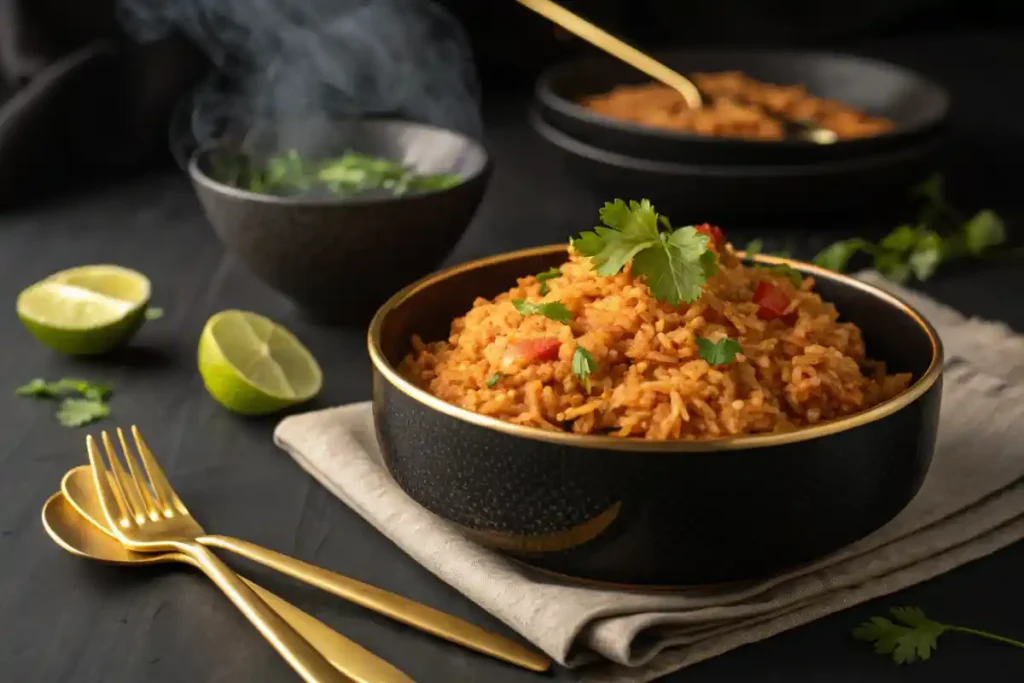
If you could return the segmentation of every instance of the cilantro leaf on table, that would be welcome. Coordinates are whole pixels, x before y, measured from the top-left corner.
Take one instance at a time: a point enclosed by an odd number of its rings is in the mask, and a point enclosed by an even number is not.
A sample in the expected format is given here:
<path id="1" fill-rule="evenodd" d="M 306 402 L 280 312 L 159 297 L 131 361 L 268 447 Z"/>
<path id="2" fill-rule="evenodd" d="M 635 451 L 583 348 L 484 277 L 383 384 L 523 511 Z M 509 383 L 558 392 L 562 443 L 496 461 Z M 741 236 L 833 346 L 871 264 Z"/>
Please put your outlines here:
<path id="1" fill-rule="evenodd" d="M 541 282 L 540 293 L 543 296 L 548 294 L 550 290 L 546 281 L 557 278 L 562 276 L 561 270 L 557 267 L 553 267 L 534 276 L 540 284 Z"/>
<path id="2" fill-rule="evenodd" d="M 712 365 L 724 365 L 734 362 L 736 355 L 742 352 L 742 347 L 737 341 L 728 337 L 723 337 L 716 342 L 704 337 L 696 337 L 699 357 Z"/>
<path id="3" fill-rule="evenodd" d="M 101 400 L 82 398 L 67 398 L 62 401 L 57 411 L 56 416 L 61 425 L 67 427 L 79 427 L 109 416 L 110 412 L 109 405 Z"/>
<path id="4" fill-rule="evenodd" d="M 106 402 L 112 392 L 111 387 L 82 379 L 66 378 L 51 382 L 37 377 L 14 391 L 17 396 L 61 401 L 56 416 L 61 425 L 74 428 L 108 416 L 111 409 Z"/>
<path id="5" fill-rule="evenodd" d="M 55 399 L 77 394 L 83 398 L 104 401 L 112 392 L 112 388 L 106 385 L 93 383 L 82 379 L 65 378 L 50 383 L 40 378 L 36 378 L 15 390 L 16 395 L 24 397 L 31 397 Z"/>
<path id="6" fill-rule="evenodd" d="M 571 367 L 573 374 L 575 374 L 585 386 L 589 386 L 589 377 L 597 368 L 597 363 L 589 351 L 581 346 L 577 345 L 572 360 Z"/>
<path id="7" fill-rule="evenodd" d="M 523 316 L 537 315 L 541 315 L 557 322 L 566 323 L 571 322 L 573 318 L 572 313 L 560 302 L 535 303 L 520 299 L 512 300 L 514 308 Z"/>
<path id="8" fill-rule="evenodd" d="M 631 272 L 634 276 L 644 276 L 652 295 L 659 300 L 674 305 L 684 302 L 691 303 L 700 297 L 703 285 L 709 277 L 717 272 L 717 257 L 709 248 L 710 237 L 698 232 L 691 226 L 673 229 L 667 218 L 659 216 L 649 200 L 627 202 L 619 199 L 605 204 L 599 215 L 604 225 L 583 233 L 571 243 L 582 254 L 591 258 L 599 275 L 610 276 L 619 272 L 632 261 Z M 665 227 L 667 231 L 660 231 L 659 225 Z"/>
<path id="9" fill-rule="evenodd" d="M 937 174 L 921 185 L 915 192 L 925 203 L 915 223 L 898 226 L 876 243 L 859 238 L 843 240 L 830 245 L 817 254 L 813 261 L 822 268 L 844 273 L 854 257 L 860 254 L 870 257 L 873 268 L 893 281 L 904 282 L 913 278 L 920 281 L 928 280 L 942 264 L 963 259 L 984 257 L 991 250 L 1004 244 L 1007 240 L 1005 225 L 997 213 L 983 209 L 967 220 L 945 200 L 942 177 Z"/>
<path id="10" fill-rule="evenodd" d="M 876 616 L 854 628 L 852 634 L 855 639 L 873 644 L 875 653 L 890 656 L 896 664 L 907 664 L 930 659 L 937 647 L 940 636 L 947 632 L 957 632 L 976 636 L 1020 648 L 1024 648 L 1024 642 L 980 630 L 937 622 L 927 617 L 923 610 L 917 607 L 896 607 L 889 609 L 892 619 Z"/>

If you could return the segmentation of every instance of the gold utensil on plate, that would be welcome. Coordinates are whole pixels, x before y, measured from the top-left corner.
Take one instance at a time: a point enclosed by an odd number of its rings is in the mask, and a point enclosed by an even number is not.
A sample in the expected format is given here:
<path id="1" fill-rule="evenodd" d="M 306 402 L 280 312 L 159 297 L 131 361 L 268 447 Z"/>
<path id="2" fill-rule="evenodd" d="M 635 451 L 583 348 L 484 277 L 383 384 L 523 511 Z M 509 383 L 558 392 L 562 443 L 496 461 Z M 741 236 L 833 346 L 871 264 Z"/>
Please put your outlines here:
<path id="1" fill-rule="evenodd" d="M 171 487 L 137 428 L 132 426 L 132 436 L 140 456 L 150 477 L 160 481 L 166 497 L 174 506 L 167 514 L 188 519 L 197 532 L 193 540 L 204 546 L 227 550 L 402 623 L 465 647 L 533 671 L 546 671 L 552 661 L 543 653 L 524 646 L 510 639 L 488 631 L 456 617 L 379 588 L 242 540 L 216 535 L 206 535 L 200 526 L 189 514 Z M 65 495 L 74 499 L 96 494 L 95 474 L 86 468 L 83 475 L 75 474 L 66 479 Z M 130 453 L 122 431 L 117 429 L 123 450 Z M 97 450 L 94 441 L 91 450 Z"/>
<path id="2" fill-rule="evenodd" d="M 544 17 L 571 33 L 665 85 L 677 91 L 690 109 L 699 109 L 703 104 L 703 98 L 698 88 L 690 79 L 621 40 L 551 0 L 518 0 L 519 3 Z M 838 140 L 836 132 L 810 124 L 797 123 L 785 119 L 777 119 L 798 137 L 820 144 L 831 144 Z"/>
<path id="3" fill-rule="evenodd" d="M 141 552 L 180 552 L 193 558 L 199 567 L 234 603 L 306 683 L 344 683 L 346 678 L 332 667 L 322 654 L 303 638 L 235 573 L 206 547 L 196 542 L 195 538 L 203 534 L 202 528 L 192 520 L 152 458 L 145 459 L 145 474 L 130 450 L 122 432 L 117 430 L 128 472 L 121 462 L 107 433 L 101 435 L 109 466 L 109 471 L 95 439 L 90 435 L 87 439 L 87 447 L 95 485 L 105 518 L 118 540 L 129 549 Z"/>
<path id="4" fill-rule="evenodd" d="M 47 501 L 42 510 L 43 525 L 50 537 L 60 546 L 69 552 L 80 557 L 110 563 L 132 565 L 144 565 L 171 562 L 182 562 L 198 568 L 198 562 L 190 556 L 179 552 L 155 553 L 140 553 L 129 550 L 118 541 L 104 520 L 104 514 L 94 497 L 86 500 L 91 509 L 83 509 L 61 492 L 57 492 Z M 343 680 L 355 683 L 414 683 L 412 679 L 389 663 L 341 635 L 320 621 L 258 585 L 242 578 L 254 592 L 329 660 L 336 669 L 348 677 Z"/>

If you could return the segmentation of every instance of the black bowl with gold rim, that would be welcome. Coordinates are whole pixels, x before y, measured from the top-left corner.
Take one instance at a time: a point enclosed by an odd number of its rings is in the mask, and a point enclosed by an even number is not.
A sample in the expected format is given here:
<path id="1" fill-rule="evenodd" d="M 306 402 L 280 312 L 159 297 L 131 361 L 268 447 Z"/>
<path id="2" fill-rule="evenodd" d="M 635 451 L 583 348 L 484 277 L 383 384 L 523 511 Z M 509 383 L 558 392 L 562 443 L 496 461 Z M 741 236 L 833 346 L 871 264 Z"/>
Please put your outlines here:
<path id="1" fill-rule="evenodd" d="M 941 392 L 942 348 L 934 329 L 904 302 L 863 282 L 801 263 L 788 262 L 816 279 L 816 291 L 838 308 L 841 319 L 855 323 L 862 329 L 870 357 L 886 362 L 891 372 L 911 372 L 915 380 L 906 392 L 865 412 L 789 433 L 746 436 L 699 441 L 660 441 L 557 433 L 516 425 L 450 405 L 411 384 L 397 370 L 415 332 L 427 341 L 447 338 L 451 321 L 467 312 L 475 297 L 492 297 L 514 285 L 516 279 L 565 262 L 565 245 L 520 251 L 462 264 L 427 277 L 395 294 L 376 314 L 369 331 L 369 351 L 374 368 L 373 405 L 378 440 L 391 475 L 413 499 L 478 542 L 541 570 L 590 582 L 651 587 L 718 583 L 758 578 L 820 558 L 871 533 L 895 517 L 919 490 L 931 460 L 937 432 Z M 757 261 L 775 263 L 780 260 L 758 255 Z"/>

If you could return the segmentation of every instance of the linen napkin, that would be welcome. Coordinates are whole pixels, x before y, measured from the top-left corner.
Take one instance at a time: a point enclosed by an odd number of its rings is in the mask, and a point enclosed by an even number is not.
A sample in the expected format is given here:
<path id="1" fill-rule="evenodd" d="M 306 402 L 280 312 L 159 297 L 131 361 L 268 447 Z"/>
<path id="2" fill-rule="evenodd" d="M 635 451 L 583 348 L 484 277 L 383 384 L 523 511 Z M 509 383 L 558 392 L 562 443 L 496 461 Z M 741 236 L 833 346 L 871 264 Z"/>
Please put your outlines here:
<path id="1" fill-rule="evenodd" d="M 858 276 L 901 297 L 932 322 L 944 342 L 947 360 L 938 444 L 931 468 L 919 494 L 897 518 L 875 533 L 815 563 L 764 580 L 725 587 L 702 587 L 667 593 L 624 592 L 556 583 L 469 541 L 445 522 L 418 505 L 398 487 L 382 464 L 369 403 L 361 403 L 288 417 L 276 429 L 275 440 L 300 466 L 417 561 L 567 667 L 578 667 L 582 680 L 607 683 L 643 683 L 749 643 L 758 641 L 853 605 L 921 582 L 1018 541 L 1024 534 L 1024 415 L 1024 339 L 1002 324 L 968 318 L 928 298 L 895 285 L 870 272 Z M 984 373 L 992 358 L 998 358 L 1002 379 Z"/>

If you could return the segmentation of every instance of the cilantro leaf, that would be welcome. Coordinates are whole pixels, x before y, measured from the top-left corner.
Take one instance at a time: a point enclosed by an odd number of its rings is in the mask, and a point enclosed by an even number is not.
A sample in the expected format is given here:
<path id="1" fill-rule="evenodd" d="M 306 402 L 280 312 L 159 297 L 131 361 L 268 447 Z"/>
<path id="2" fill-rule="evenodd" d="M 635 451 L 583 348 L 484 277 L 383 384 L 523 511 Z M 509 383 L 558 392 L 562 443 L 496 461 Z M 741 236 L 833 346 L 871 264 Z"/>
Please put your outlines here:
<path id="1" fill-rule="evenodd" d="M 147 307 L 145 313 L 145 319 L 148 321 L 152 321 L 157 320 L 163 317 L 165 313 L 164 309 L 159 307 Z"/>
<path id="2" fill-rule="evenodd" d="M 589 377 L 597 368 L 597 364 L 591 353 L 581 346 L 577 345 L 572 360 L 571 367 L 572 371 L 585 385 L 589 386 Z"/>
<path id="3" fill-rule="evenodd" d="M 489 388 L 493 388 L 501 379 L 504 375 L 500 372 L 496 372 L 487 379 L 486 383 Z"/>
<path id="4" fill-rule="evenodd" d="M 751 259 L 755 256 L 763 251 L 763 240 L 759 239 L 752 240 L 745 246 L 744 251 L 746 256 Z"/>
<path id="5" fill-rule="evenodd" d="M 86 380 L 69 378 L 61 379 L 54 382 L 49 382 L 39 377 L 14 390 L 17 396 L 57 399 L 76 394 L 84 398 L 99 400 L 105 400 L 112 392 L 112 388 L 106 385 L 93 383 Z"/>
<path id="6" fill-rule="evenodd" d="M 542 296 L 546 295 L 550 291 L 547 282 L 549 280 L 557 278 L 562 276 L 561 270 L 557 267 L 552 267 L 546 271 L 536 274 L 535 277 L 537 281 L 541 283 L 540 292 Z"/>
<path id="7" fill-rule="evenodd" d="M 796 289 L 801 287 L 803 280 L 803 275 L 789 264 L 781 263 L 780 264 L 766 265 L 757 264 L 755 267 L 765 270 L 771 271 L 780 276 L 789 280 Z"/>
<path id="8" fill-rule="evenodd" d="M 690 303 L 701 297 L 703 283 L 717 271 L 717 257 L 708 247 L 711 238 L 696 231 L 692 226 L 673 229 L 667 218 L 658 215 L 649 200 L 627 202 L 619 199 L 604 205 L 600 213 L 604 225 L 583 233 L 571 243 L 580 253 L 591 258 L 599 275 L 610 276 L 619 272 L 632 261 L 631 273 L 636 276 L 644 276 L 652 295 L 661 301 L 676 305 L 683 301 Z M 668 232 L 661 232 L 659 225 L 665 227 Z"/>
<path id="9" fill-rule="evenodd" d="M 609 276 L 617 274 L 641 251 L 658 243 L 660 238 L 658 215 L 648 200 L 625 202 L 619 198 L 613 202 L 606 203 L 600 211 L 600 217 L 605 226 L 596 226 L 592 232 L 583 232 L 578 240 L 574 241 L 574 246 L 584 255 L 590 257 L 597 267 L 598 275 Z"/>
<path id="10" fill-rule="evenodd" d="M 86 398 L 67 398 L 62 401 L 57 411 L 56 416 L 61 425 L 67 427 L 79 427 L 109 416 L 110 412 L 109 406 L 101 400 Z"/>
<path id="11" fill-rule="evenodd" d="M 906 664 L 928 660 L 937 648 L 939 638 L 946 632 L 958 632 L 983 638 L 1024 649 L 1024 642 L 980 630 L 941 623 L 928 618 L 922 609 L 915 607 L 895 607 L 890 609 L 891 620 L 884 617 L 874 617 L 854 628 L 852 634 L 855 639 L 873 644 L 876 653 L 890 656 L 896 664 Z"/>
<path id="12" fill-rule="evenodd" d="M 706 338 L 697 336 L 696 341 L 699 357 L 712 365 L 725 365 L 733 362 L 737 354 L 742 352 L 742 347 L 737 341 L 725 336 L 716 342 Z"/>
<path id="13" fill-rule="evenodd" d="M 572 313 L 560 302 L 535 303 L 520 299 L 512 300 L 513 305 L 522 316 L 541 315 L 557 322 L 566 323 L 571 322 L 573 318 Z"/>
<path id="14" fill-rule="evenodd" d="M 714 252 L 708 249 L 709 237 L 698 232 L 692 227 L 683 227 L 660 239 L 657 246 L 643 250 L 634 257 L 631 272 L 635 275 L 642 275 L 646 277 L 648 287 L 655 298 L 675 306 L 681 302 L 692 303 L 701 297 L 703 286 L 708 277 L 717 273 L 717 260 Z"/>
<path id="15" fill-rule="evenodd" d="M 1001 218 L 994 212 L 990 210 L 982 210 L 962 225 L 962 233 L 965 245 L 969 253 L 976 256 L 981 254 L 991 247 L 1003 244 L 1006 239 L 1006 233 L 1005 226 Z"/>
<path id="16" fill-rule="evenodd" d="M 852 258 L 857 254 L 863 252 L 871 253 L 874 249 L 874 245 L 860 238 L 854 238 L 833 243 L 821 251 L 814 257 L 813 262 L 820 267 L 837 272 L 843 272 Z"/>

